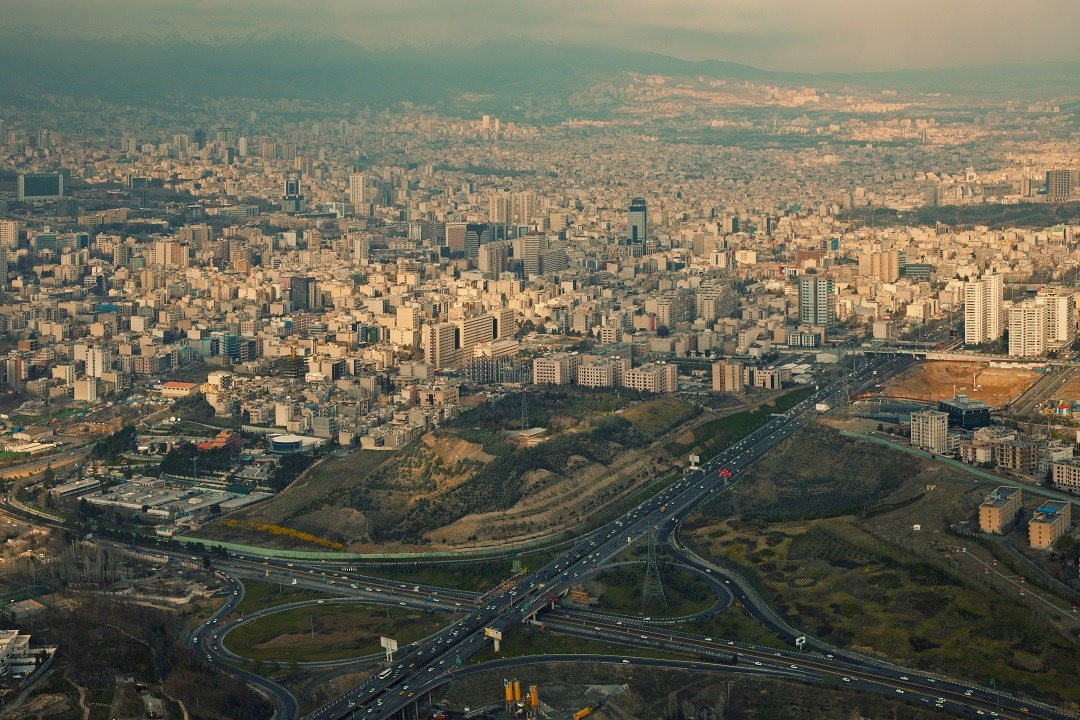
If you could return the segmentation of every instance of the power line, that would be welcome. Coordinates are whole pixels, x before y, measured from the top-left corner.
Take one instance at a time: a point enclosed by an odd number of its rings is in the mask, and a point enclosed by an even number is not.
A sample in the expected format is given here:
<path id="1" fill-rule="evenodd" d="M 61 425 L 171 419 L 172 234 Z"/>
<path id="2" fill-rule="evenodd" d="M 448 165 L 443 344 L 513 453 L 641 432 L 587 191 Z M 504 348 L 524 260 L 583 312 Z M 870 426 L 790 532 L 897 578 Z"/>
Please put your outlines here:
<path id="1" fill-rule="evenodd" d="M 645 575 L 642 593 L 641 614 L 645 614 L 650 598 L 656 598 L 659 602 L 663 611 L 669 607 L 663 588 L 657 562 L 655 528 L 647 532 L 647 546 L 648 550 Z"/>

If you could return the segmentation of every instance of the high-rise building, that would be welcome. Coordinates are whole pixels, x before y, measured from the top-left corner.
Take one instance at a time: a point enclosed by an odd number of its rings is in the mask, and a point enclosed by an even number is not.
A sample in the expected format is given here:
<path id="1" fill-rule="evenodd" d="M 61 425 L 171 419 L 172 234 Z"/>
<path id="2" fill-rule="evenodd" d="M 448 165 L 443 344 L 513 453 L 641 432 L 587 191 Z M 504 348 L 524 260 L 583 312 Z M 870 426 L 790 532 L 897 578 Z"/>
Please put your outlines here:
<path id="1" fill-rule="evenodd" d="M 478 260 L 478 268 L 487 279 L 496 279 L 507 269 L 508 255 L 507 242 L 494 242 L 486 244 L 479 249 Z"/>
<path id="2" fill-rule="evenodd" d="M 1034 299 L 1024 301 L 1010 309 L 1008 314 L 1009 322 L 1008 355 L 1022 357 L 1036 357 L 1044 355 L 1047 349 L 1047 340 L 1049 321 L 1049 305 Z"/>
<path id="3" fill-rule="evenodd" d="M 312 309 L 316 304 L 312 302 L 317 293 L 316 283 L 313 277 L 294 276 L 289 278 L 288 297 L 292 311 Z"/>
<path id="4" fill-rule="evenodd" d="M 11 249 L 17 249 L 20 232 L 20 222 L 12 220 L 0 220 L 0 248 Z"/>
<path id="5" fill-rule="evenodd" d="M 494 223 L 509 223 L 513 218 L 511 198 L 508 192 L 501 191 L 489 199 L 489 206 L 488 221 Z"/>
<path id="6" fill-rule="evenodd" d="M 537 200 L 535 192 L 531 191 L 522 191 L 515 194 L 513 200 L 513 220 L 522 224 L 529 224 L 537 214 Z"/>
<path id="7" fill-rule="evenodd" d="M 458 361 L 460 354 L 458 348 L 458 327 L 453 323 L 438 323 L 424 326 L 422 340 L 426 363 L 437 369 L 453 367 Z"/>
<path id="8" fill-rule="evenodd" d="M 648 239 L 648 217 L 646 201 L 641 198 L 634 198 L 631 202 L 628 210 L 627 243 L 631 245 L 639 245 L 644 246 Z"/>
<path id="9" fill-rule="evenodd" d="M 1036 301 L 1045 303 L 1048 307 L 1047 349 L 1055 349 L 1071 345 L 1076 336 L 1075 313 L 1075 301 L 1073 293 L 1057 287 L 1048 287 L 1038 292 Z"/>
<path id="10" fill-rule="evenodd" d="M 284 192 L 281 208 L 283 212 L 292 214 L 304 212 L 305 208 L 305 200 L 302 193 L 300 172 L 289 172 L 285 178 L 283 190 Z"/>
<path id="11" fill-rule="evenodd" d="M 836 313 L 833 279 L 814 276 L 804 276 L 799 279 L 799 323 L 805 325 L 828 327 L 835 323 Z"/>
<path id="12" fill-rule="evenodd" d="M 1049 202 L 1065 202 L 1069 200 L 1078 184 L 1078 174 L 1077 170 L 1055 169 L 1046 172 L 1045 179 L 1045 193 Z"/>
<path id="13" fill-rule="evenodd" d="M 928 450 L 937 454 L 944 454 L 948 449 L 948 413 L 935 410 L 911 412 L 911 444 L 915 447 Z"/>
<path id="14" fill-rule="evenodd" d="M 988 275 L 976 280 L 965 283 L 964 290 L 965 314 L 965 345 L 977 345 L 998 340 L 1003 332 L 1003 284 L 1001 275 Z"/>
<path id="15" fill-rule="evenodd" d="M 894 250 L 881 252 L 867 253 L 860 255 L 859 262 L 859 275 L 878 277 L 885 282 L 894 282 L 899 279 L 900 273 L 899 252 Z"/>
<path id="16" fill-rule="evenodd" d="M 365 190 L 365 174 L 358 172 L 353 172 L 349 178 L 349 201 L 353 206 L 354 212 L 358 212 L 361 207 L 366 203 Z"/>

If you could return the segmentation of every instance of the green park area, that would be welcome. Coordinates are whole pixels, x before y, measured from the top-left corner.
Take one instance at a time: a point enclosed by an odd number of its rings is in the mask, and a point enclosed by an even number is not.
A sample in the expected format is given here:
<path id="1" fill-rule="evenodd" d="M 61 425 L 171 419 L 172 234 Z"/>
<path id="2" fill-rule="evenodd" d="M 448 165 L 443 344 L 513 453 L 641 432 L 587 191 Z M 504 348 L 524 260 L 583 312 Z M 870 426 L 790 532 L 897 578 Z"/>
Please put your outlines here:
<path id="1" fill-rule="evenodd" d="M 253 660 L 282 663 L 330 661 L 369 655 L 380 651 L 380 636 L 393 637 L 401 647 L 423 638 L 456 620 L 454 616 L 433 614 L 402 607 L 359 604 L 337 604 L 327 603 L 288 609 L 262 617 L 238 627 L 226 636 L 225 643 L 230 651 Z"/>

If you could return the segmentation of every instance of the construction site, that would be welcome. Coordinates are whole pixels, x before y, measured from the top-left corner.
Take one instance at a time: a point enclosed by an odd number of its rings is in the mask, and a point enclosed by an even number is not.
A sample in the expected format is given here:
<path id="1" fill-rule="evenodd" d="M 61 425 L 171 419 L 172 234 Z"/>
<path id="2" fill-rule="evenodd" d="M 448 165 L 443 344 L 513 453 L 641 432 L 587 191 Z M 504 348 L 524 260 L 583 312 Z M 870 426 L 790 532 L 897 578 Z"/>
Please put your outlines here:
<path id="1" fill-rule="evenodd" d="M 1039 375 L 1034 369 L 1007 367 L 996 367 L 991 363 L 936 361 L 916 363 L 883 385 L 886 397 L 932 403 L 962 394 L 972 399 L 984 402 L 992 408 L 1001 408 L 1011 403 L 1035 383 Z"/>

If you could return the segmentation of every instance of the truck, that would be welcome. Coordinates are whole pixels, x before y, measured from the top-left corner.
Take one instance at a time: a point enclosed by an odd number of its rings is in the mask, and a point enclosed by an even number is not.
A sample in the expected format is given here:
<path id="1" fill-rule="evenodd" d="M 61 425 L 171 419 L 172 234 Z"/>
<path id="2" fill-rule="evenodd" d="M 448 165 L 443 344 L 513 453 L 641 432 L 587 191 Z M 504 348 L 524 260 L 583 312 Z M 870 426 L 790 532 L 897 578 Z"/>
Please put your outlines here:
<path id="1" fill-rule="evenodd" d="M 824 403 L 817 403 L 814 408 L 819 412 L 827 412 L 830 408 L 828 404 Z"/>

